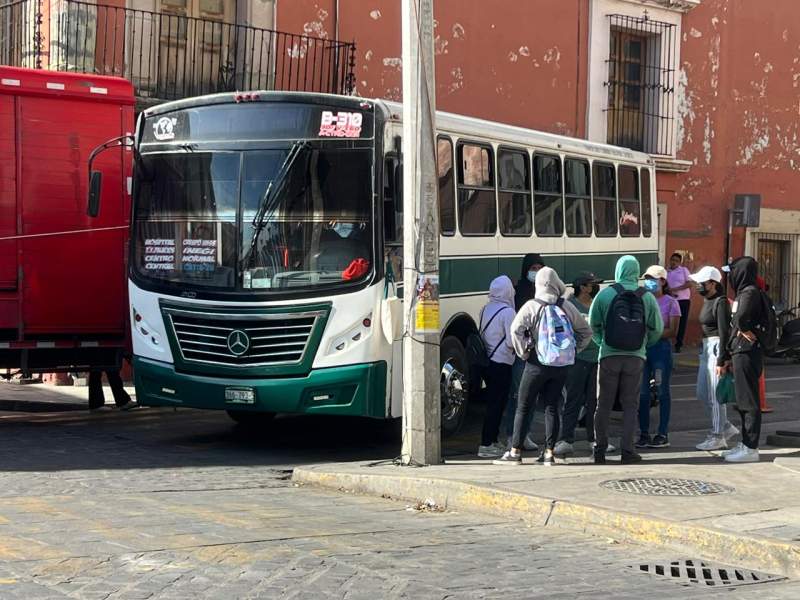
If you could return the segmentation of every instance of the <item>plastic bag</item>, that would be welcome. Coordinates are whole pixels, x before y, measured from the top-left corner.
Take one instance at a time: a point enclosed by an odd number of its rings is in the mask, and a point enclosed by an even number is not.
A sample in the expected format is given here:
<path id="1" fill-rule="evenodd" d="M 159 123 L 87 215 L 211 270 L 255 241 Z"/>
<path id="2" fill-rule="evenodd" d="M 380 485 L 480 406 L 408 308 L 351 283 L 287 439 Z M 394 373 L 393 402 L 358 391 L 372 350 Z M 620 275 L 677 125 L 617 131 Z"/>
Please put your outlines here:
<path id="1" fill-rule="evenodd" d="M 716 387 L 716 399 L 719 404 L 728 404 L 735 403 L 736 399 L 735 395 L 734 380 L 732 374 L 726 371 L 720 378 Z"/>

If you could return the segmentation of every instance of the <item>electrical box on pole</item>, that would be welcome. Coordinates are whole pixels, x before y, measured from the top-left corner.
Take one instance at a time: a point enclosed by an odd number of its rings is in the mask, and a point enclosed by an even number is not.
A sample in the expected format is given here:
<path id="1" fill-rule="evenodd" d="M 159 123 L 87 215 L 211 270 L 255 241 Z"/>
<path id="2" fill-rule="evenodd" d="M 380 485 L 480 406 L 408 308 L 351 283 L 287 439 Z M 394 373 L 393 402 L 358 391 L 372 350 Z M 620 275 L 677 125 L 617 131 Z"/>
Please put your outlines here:
<path id="1" fill-rule="evenodd" d="M 433 0 L 402 0 L 403 128 L 402 150 L 404 203 L 404 307 L 405 319 L 403 343 L 403 421 L 402 460 L 404 464 L 435 464 L 441 461 L 440 417 L 439 310 L 439 238 L 435 135 L 435 102 L 433 24 Z"/>

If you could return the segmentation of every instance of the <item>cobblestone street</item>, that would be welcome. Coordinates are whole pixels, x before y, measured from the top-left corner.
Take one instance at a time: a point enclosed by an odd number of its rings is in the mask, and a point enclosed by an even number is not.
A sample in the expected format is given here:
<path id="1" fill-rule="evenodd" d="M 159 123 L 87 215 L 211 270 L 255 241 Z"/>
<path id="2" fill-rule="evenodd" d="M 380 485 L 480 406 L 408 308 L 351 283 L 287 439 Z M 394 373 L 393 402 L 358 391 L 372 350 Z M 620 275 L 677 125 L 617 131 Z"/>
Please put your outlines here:
<path id="1" fill-rule="evenodd" d="M 292 466 L 350 454 L 386 456 L 385 432 L 366 422 L 335 422 L 310 419 L 286 419 L 282 426 L 254 436 L 234 427 L 223 414 L 148 410 L 125 413 L 0 413 L 2 472 L 0 476 L 0 598 L 293 598 L 569 598 L 714 597 L 726 591 L 690 586 L 637 572 L 629 566 L 692 557 L 550 529 L 542 531 L 492 517 L 414 509 L 401 503 L 298 487 L 287 479 Z M 797 598 L 800 585 L 781 581 L 736 589 L 737 598 Z"/>

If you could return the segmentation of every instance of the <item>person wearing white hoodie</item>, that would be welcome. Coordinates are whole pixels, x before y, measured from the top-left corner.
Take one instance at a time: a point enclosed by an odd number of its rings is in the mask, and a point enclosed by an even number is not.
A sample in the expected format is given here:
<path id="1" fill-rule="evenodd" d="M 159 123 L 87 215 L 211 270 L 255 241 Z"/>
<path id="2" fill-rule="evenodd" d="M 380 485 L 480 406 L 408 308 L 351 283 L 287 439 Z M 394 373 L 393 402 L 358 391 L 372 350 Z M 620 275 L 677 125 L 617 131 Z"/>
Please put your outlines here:
<path id="1" fill-rule="evenodd" d="M 511 326 L 512 342 L 517 355 L 527 361 L 520 385 L 519 400 L 515 416 L 511 447 L 501 458 L 496 460 L 495 464 L 520 464 L 524 436 L 523 425 L 527 413 L 533 409 L 533 404 L 540 395 L 545 408 L 545 448 L 538 461 L 549 465 L 554 462 L 553 450 L 558 436 L 559 423 L 558 406 L 564 384 L 569 370 L 568 366 L 541 365 L 536 350 L 538 317 L 546 305 L 558 304 L 572 327 L 575 340 L 575 351 L 580 352 L 590 343 L 592 332 L 586 320 L 572 303 L 559 301 L 566 291 L 566 287 L 553 268 L 544 267 L 536 274 L 534 299 L 527 302 L 518 312 Z"/>
<path id="2" fill-rule="evenodd" d="M 507 276 L 503 275 L 494 279 L 490 285 L 488 301 L 481 313 L 480 322 L 480 331 L 489 359 L 489 365 L 482 374 L 485 382 L 486 411 L 482 431 L 482 437 L 477 456 L 484 458 L 496 458 L 503 454 L 505 447 L 498 443 L 498 434 L 512 379 L 512 366 L 515 357 L 512 343 L 511 326 L 515 315 L 514 304 L 514 286 Z"/>

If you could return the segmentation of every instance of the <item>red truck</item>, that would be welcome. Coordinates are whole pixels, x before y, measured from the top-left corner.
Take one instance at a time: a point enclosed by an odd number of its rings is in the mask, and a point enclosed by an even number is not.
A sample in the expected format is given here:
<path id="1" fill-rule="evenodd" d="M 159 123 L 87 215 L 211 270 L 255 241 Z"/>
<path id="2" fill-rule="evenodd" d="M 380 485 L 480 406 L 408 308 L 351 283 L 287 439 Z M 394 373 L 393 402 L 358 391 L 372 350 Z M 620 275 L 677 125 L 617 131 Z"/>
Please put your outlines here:
<path id="1" fill-rule="evenodd" d="M 99 155 L 96 162 L 105 174 L 102 192 L 102 211 L 96 219 L 87 216 L 88 157 L 93 148 L 112 138 L 134 132 L 134 98 L 132 84 L 125 79 L 0 66 L 0 375 L 76 371 L 119 366 L 128 345 L 126 254 L 130 213 L 131 150 L 121 146 Z"/>

